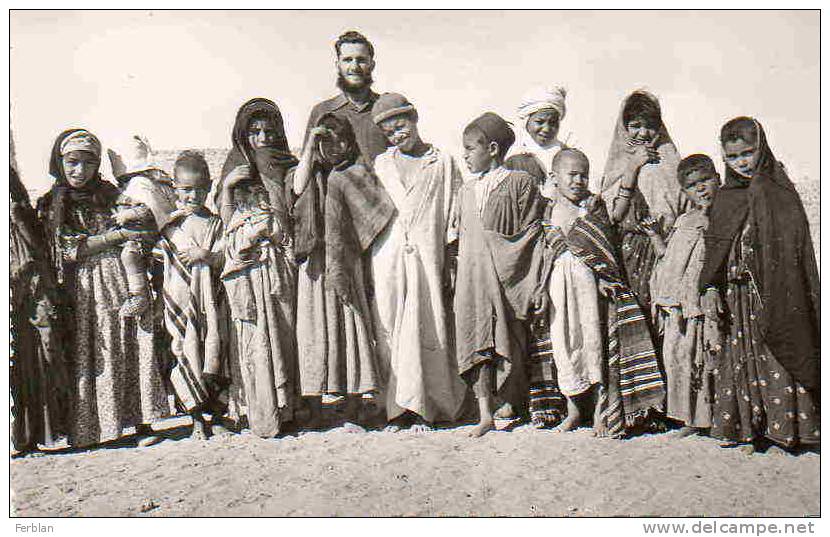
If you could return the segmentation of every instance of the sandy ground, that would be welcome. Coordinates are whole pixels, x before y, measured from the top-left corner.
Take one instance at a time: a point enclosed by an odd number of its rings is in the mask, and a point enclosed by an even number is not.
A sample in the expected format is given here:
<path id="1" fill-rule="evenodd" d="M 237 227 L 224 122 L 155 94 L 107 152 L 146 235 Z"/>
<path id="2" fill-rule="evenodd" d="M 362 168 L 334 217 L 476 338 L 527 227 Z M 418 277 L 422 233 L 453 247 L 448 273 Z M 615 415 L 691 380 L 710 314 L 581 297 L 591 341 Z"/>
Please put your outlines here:
<path id="1" fill-rule="evenodd" d="M 128 440 L 123 446 L 82 452 L 31 456 L 11 461 L 12 504 L 17 516 L 379 516 L 695 516 L 798 516 L 819 514 L 819 454 L 810 453 L 794 456 L 778 451 L 747 456 L 734 449 L 721 449 L 713 439 L 697 437 L 674 439 L 664 434 L 619 441 L 594 439 L 588 429 L 562 434 L 521 427 L 511 432 L 493 432 L 478 440 L 466 437 L 469 426 L 423 433 L 349 432 L 343 428 L 266 441 L 247 434 L 191 441 L 181 419 L 167 423 L 169 439 L 153 447 L 134 448 Z"/>

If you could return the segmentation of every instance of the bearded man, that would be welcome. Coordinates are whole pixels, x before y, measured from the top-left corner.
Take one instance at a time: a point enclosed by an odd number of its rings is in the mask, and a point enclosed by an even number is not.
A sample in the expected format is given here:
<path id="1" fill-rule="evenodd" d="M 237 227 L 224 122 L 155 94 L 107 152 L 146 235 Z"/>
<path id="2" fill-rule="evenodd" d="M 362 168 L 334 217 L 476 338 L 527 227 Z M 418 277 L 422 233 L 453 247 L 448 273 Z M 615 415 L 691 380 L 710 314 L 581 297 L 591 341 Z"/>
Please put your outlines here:
<path id="1" fill-rule="evenodd" d="M 331 113 L 347 119 L 352 125 L 363 163 L 372 170 L 375 157 L 384 152 L 388 145 L 386 138 L 372 119 L 372 108 L 379 95 L 372 90 L 372 73 L 375 67 L 374 54 L 374 47 L 366 37 L 355 31 L 347 31 L 338 38 L 334 45 L 336 53 L 337 85 L 340 90 L 339 94 L 315 105 L 311 112 L 303 143 L 308 143 L 310 131 L 324 114 Z"/>

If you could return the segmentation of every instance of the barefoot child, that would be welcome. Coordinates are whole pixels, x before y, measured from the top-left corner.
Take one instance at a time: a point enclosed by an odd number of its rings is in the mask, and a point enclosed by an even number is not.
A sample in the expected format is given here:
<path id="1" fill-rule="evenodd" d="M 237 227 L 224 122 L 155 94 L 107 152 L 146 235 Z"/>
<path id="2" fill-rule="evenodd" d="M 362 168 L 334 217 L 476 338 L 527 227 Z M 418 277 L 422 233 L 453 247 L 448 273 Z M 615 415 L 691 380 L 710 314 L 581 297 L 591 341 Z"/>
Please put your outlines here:
<path id="1" fill-rule="evenodd" d="M 465 163 L 476 178 L 463 185 L 459 193 L 460 232 L 455 307 L 458 370 L 473 387 L 479 404 L 480 421 L 470 434 L 479 437 L 494 428 L 493 403 L 497 394 L 505 388 L 506 382 L 511 375 L 523 375 L 522 365 L 526 348 L 523 325 L 541 276 L 542 248 L 540 219 L 543 205 L 535 180 L 525 172 L 507 170 L 503 165 L 505 154 L 516 138 L 506 121 L 488 111 L 465 127 L 463 138 Z M 528 395 L 525 385 L 524 398 Z"/>
<path id="2" fill-rule="evenodd" d="M 558 194 L 547 210 L 546 233 L 547 254 L 552 261 L 548 287 L 550 304 L 551 339 L 560 388 L 568 402 L 568 417 L 557 429 L 564 432 L 576 428 L 584 418 L 579 399 L 593 391 L 594 427 L 598 436 L 621 436 L 652 409 L 662 409 L 664 387 L 646 319 L 626 283 L 614 240 L 612 220 L 602 199 L 588 192 L 589 162 L 581 151 L 569 148 L 561 150 L 554 158 L 551 167 Z M 603 333 L 607 318 L 607 336 Z"/>
<path id="3" fill-rule="evenodd" d="M 589 161 L 581 151 L 574 149 L 563 149 L 551 161 L 551 179 L 558 194 L 547 206 L 545 225 L 553 237 L 553 244 L 561 248 L 554 260 L 548 288 L 550 300 L 549 312 L 552 349 L 560 389 L 567 401 L 567 417 L 556 429 L 560 431 L 570 431 L 582 423 L 579 400 L 585 395 L 591 395 L 595 387 L 602 383 L 602 372 L 604 353 L 599 289 L 597 277 L 591 269 L 568 249 L 566 238 L 577 218 L 588 215 L 590 203 L 598 203 L 588 190 Z"/>
<path id="4" fill-rule="evenodd" d="M 153 231 L 143 240 L 128 240 L 122 245 L 121 257 L 127 276 L 129 296 L 119 311 L 122 317 L 143 317 L 150 304 L 151 298 L 147 271 L 153 246 L 158 237 L 157 233 L 169 220 L 169 216 L 175 209 L 175 197 L 170 186 L 170 181 L 166 174 L 151 164 L 152 149 L 145 138 L 134 135 L 115 149 L 108 149 L 112 170 L 122 189 L 121 194 L 116 201 L 115 221 L 123 229 L 138 231 Z"/>
<path id="5" fill-rule="evenodd" d="M 372 247 L 372 264 L 375 294 L 374 320 L 377 333 L 379 359 L 389 368 L 386 386 L 387 419 L 392 430 L 411 425 L 414 430 L 424 430 L 437 421 L 452 421 L 457 417 L 465 396 L 465 386 L 458 374 L 454 358 L 443 291 L 452 277 L 448 272 L 451 252 L 457 240 L 456 196 L 462 176 L 453 158 L 422 140 L 418 131 L 418 112 L 403 95 L 388 93 L 379 97 L 373 108 L 373 118 L 393 146 L 375 159 L 374 168 L 379 181 L 395 203 L 397 214 Z"/>
<path id="6" fill-rule="evenodd" d="M 204 413 L 210 412 L 218 429 L 218 419 L 224 411 L 219 395 L 224 369 L 220 349 L 222 337 L 217 310 L 218 276 L 223 257 L 222 221 L 203 206 L 211 184 L 208 166 L 203 156 L 195 151 L 183 151 L 174 164 L 174 187 L 177 199 L 177 210 L 170 216 L 170 221 L 162 230 L 159 246 L 164 260 L 164 281 L 165 323 L 172 340 L 172 350 L 176 363 L 170 375 L 171 382 L 180 403 L 193 419 L 192 438 L 204 440 L 213 432 L 205 422 Z"/>
<path id="7" fill-rule="evenodd" d="M 651 280 L 652 305 L 657 323 L 663 333 L 662 354 L 667 380 L 667 416 L 680 422 L 683 426 L 679 434 L 684 437 L 711 427 L 711 371 L 707 366 L 711 361 L 703 343 L 704 319 L 698 291 L 698 282 L 704 259 L 704 234 L 709 222 L 709 211 L 719 187 L 720 178 L 709 156 L 697 154 L 685 158 L 678 164 L 677 177 L 691 208 L 676 219 L 666 244 L 653 226 L 645 229 L 653 242 L 658 258 Z"/>
<path id="8" fill-rule="evenodd" d="M 527 324 L 528 341 L 526 370 L 528 385 L 528 407 L 531 423 L 536 429 L 553 428 L 560 424 L 566 414 L 566 400 L 559 388 L 550 335 L 550 325 L 547 310 L 543 302 L 538 310 L 534 311 Z M 511 155 L 504 161 L 507 169 L 527 172 L 536 180 L 541 195 L 548 200 L 553 200 L 558 196 L 554 182 L 548 180 L 548 173 L 538 157 L 531 154 L 524 153 Z"/>

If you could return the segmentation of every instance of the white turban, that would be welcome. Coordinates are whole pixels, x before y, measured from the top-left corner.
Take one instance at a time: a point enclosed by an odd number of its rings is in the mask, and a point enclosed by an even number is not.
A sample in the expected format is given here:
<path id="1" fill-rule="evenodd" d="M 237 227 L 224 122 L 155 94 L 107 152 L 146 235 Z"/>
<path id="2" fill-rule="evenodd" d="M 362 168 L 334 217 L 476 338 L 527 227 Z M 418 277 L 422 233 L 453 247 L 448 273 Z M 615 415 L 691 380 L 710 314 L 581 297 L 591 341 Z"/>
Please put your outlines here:
<path id="1" fill-rule="evenodd" d="M 522 101 L 518 109 L 518 115 L 520 119 L 525 120 L 530 116 L 535 113 L 542 110 L 552 109 L 557 111 L 560 121 L 564 119 L 566 111 L 565 99 L 566 95 L 566 90 L 560 86 L 554 86 L 549 88 L 538 87 L 529 91 L 523 96 Z"/>

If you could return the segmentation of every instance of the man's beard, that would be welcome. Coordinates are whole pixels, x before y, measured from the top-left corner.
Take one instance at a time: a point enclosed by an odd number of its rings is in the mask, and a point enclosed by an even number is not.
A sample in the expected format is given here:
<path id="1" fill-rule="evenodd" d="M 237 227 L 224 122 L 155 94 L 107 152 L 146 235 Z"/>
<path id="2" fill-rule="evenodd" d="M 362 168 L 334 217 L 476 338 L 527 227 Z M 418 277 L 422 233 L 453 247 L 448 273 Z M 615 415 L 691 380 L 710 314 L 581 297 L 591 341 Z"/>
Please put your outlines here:
<path id="1" fill-rule="evenodd" d="M 373 80 L 370 74 L 364 75 L 364 81 L 362 85 L 358 86 L 350 84 L 342 74 L 338 72 L 337 82 L 337 87 L 345 93 L 359 93 L 371 87 Z"/>

